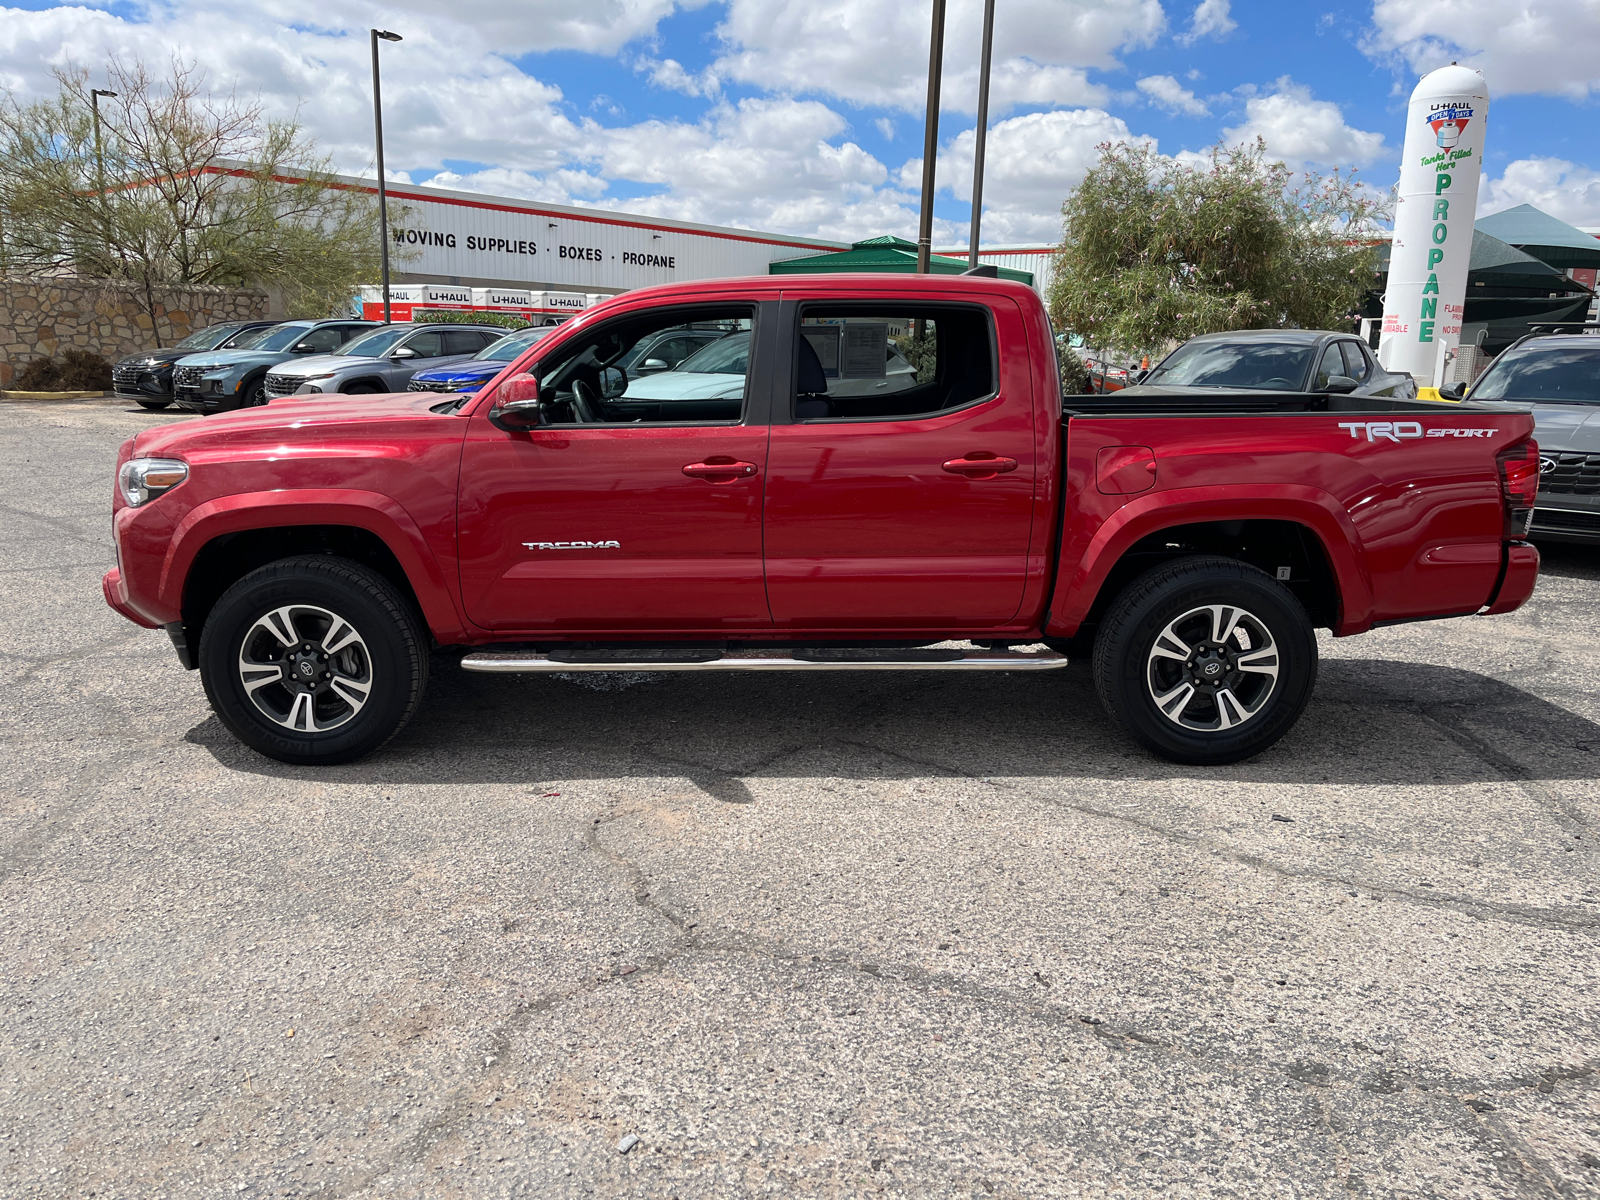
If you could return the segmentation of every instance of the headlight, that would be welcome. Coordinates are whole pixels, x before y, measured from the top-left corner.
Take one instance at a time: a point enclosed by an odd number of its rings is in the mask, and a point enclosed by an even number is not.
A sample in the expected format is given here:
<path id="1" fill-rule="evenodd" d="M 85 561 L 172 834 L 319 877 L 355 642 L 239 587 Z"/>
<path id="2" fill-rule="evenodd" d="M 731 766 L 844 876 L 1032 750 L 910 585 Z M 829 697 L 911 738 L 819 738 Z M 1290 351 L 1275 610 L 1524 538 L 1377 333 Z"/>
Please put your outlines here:
<path id="1" fill-rule="evenodd" d="M 330 371 L 302 377 L 302 383 L 318 380 L 322 380 L 332 378 L 339 373 L 336 371 Z"/>
<path id="2" fill-rule="evenodd" d="M 188 465 L 180 460 L 168 459 L 133 459 L 123 464 L 118 477 L 118 489 L 129 506 L 138 507 L 179 485 L 187 478 Z"/>

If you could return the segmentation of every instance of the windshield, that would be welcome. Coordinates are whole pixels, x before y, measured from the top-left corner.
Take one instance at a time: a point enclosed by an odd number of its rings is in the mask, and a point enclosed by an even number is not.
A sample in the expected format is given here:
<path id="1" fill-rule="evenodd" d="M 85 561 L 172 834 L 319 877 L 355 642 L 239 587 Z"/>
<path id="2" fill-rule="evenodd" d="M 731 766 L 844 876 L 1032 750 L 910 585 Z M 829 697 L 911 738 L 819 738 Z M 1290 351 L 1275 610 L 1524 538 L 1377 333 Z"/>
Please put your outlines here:
<path id="1" fill-rule="evenodd" d="M 215 326 L 195 332 L 175 344 L 173 350 L 207 350 L 219 347 L 238 331 L 239 326 L 230 324 Z"/>
<path id="2" fill-rule="evenodd" d="M 491 344 L 474 357 L 477 361 L 508 362 L 513 360 L 530 345 L 551 331 L 552 327 L 537 327 L 514 332 Z"/>
<path id="3" fill-rule="evenodd" d="M 286 350 L 307 333 L 311 326 L 298 324 L 285 324 L 266 328 L 238 342 L 234 348 L 258 350 L 267 352 Z"/>
<path id="4" fill-rule="evenodd" d="M 1600 338 L 1595 346 L 1567 346 L 1559 347 L 1534 345 L 1506 351 L 1487 370 L 1470 392 L 1471 400 L 1521 400 L 1551 403 L 1600 404 Z"/>
<path id="5" fill-rule="evenodd" d="M 1271 342 L 1192 342 L 1175 350 L 1141 382 L 1147 385 L 1188 386 L 1269 390 L 1299 390 L 1303 384 L 1315 347 Z"/>
<path id="6" fill-rule="evenodd" d="M 349 356 L 380 357 L 404 336 L 412 331 L 410 325 L 391 325 L 356 339 L 334 352 L 336 355 Z"/>
<path id="7" fill-rule="evenodd" d="M 743 332 L 730 335 L 711 343 L 685 359 L 671 370 L 678 372 L 711 373 L 742 375 L 748 372 L 750 332 Z"/>

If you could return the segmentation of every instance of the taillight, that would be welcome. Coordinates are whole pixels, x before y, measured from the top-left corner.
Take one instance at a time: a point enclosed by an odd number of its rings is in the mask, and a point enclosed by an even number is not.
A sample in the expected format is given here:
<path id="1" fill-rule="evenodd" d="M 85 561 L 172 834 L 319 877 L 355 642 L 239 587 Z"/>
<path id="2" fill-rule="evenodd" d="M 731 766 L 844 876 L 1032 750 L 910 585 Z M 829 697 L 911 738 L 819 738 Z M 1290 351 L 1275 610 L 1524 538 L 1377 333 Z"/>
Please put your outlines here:
<path id="1" fill-rule="evenodd" d="M 1527 536 L 1537 497 L 1540 469 L 1537 443 L 1530 440 L 1501 452 L 1498 457 L 1502 495 L 1506 512 L 1505 537 L 1523 538 Z"/>

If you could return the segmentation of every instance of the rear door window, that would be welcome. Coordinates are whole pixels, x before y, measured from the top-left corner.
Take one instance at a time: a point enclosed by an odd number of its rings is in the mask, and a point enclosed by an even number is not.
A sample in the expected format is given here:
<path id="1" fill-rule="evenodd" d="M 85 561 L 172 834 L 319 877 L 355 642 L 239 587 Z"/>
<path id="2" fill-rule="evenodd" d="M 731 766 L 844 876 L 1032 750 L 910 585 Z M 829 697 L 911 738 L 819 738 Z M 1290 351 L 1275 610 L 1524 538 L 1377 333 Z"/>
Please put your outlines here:
<path id="1" fill-rule="evenodd" d="M 996 394 L 993 340 L 988 310 L 974 306 L 814 304 L 803 307 L 794 347 L 795 365 L 793 416 L 794 420 L 885 420 L 935 414 L 959 408 Z"/>
<path id="2" fill-rule="evenodd" d="M 311 331 L 295 345 L 298 352 L 323 354 L 332 352 L 342 344 L 343 340 L 337 327 L 325 326 Z"/>
<path id="3" fill-rule="evenodd" d="M 416 333 L 403 344 L 415 352 L 416 356 L 422 358 L 439 357 L 446 353 L 444 349 L 445 339 L 444 331 L 433 330 Z"/>

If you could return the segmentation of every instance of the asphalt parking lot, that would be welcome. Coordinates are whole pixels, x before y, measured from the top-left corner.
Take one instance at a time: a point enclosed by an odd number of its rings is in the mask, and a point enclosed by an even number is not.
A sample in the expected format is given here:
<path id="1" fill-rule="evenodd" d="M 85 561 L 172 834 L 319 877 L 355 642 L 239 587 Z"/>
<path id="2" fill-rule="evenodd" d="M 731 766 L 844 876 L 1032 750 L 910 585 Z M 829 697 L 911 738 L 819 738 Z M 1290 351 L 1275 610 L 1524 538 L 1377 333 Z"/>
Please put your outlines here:
<path id="1" fill-rule="evenodd" d="M 1294 734 L 1254 762 L 1223 769 L 1180 768 L 1149 758 L 1111 729 L 1082 666 L 1051 676 L 656 676 L 607 683 L 467 675 L 441 652 L 423 710 L 403 737 L 375 759 L 336 769 L 289 768 L 246 752 L 223 731 L 161 633 L 136 629 L 103 605 L 111 469 L 120 440 L 169 416 L 98 402 L 0 406 L 0 449 L 21 476 L 0 505 L 0 671 L 0 1196 L 963 1196 L 1600 1197 L 1600 552 L 1552 548 L 1537 595 L 1521 612 L 1326 638 L 1318 694 Z"/>

